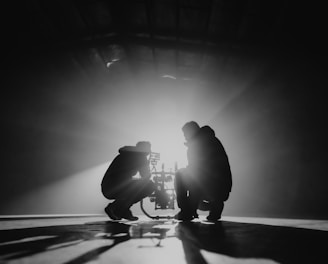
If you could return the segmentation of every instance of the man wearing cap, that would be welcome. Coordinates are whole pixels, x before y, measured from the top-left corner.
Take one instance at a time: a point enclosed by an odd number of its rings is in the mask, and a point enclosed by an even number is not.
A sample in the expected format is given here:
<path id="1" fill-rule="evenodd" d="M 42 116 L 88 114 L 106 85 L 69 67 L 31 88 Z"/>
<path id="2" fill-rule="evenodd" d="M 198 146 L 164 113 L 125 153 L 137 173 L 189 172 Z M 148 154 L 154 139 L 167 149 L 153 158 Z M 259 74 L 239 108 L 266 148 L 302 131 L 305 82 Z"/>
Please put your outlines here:
<path id="1" fill-rule="evenodd" d="M 113 220 L 119 220 L 123 218 L 130 220 L 138 220 L 138 218 L 132 214 L 130 207 L 144 198 L 150 195 L 154 190 L 154 184 L 150 179 L 150 172 L 148 156 L 151 151 L 151 144 L 147 141 L 140 141 L 134 146 L 125 146 L 119 149 L 119 154 L 114 159 L 107 170 L 101 182 L 101 190 L 103 195 L 108 199 L 114 200 L 113 202 L 109 203 L 105 209 L 106 214 Z M 139 172 L 141 178 L 132 178 Z"/>

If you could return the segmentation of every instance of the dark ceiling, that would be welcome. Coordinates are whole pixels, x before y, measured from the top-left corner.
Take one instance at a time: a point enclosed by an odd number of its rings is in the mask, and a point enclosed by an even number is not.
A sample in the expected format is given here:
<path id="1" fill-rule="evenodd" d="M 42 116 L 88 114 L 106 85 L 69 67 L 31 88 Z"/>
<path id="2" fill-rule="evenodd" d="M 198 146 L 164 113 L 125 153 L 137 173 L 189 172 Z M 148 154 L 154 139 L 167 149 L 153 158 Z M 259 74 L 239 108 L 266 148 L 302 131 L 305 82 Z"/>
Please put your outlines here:
<path id="1" fill-rule="evenodd" d="M 300 2 L 294 5 L 292 1 L 230 0 L 136 0 L 132 1 L 128 0 L 115 1 L 107 0 L 67 0 L 45 1 L 31 0 L 12 3 L 12 7 L 8 9 L 6 21 L 8 30 L 6 41 L 12 56 L 16 55 L 18 60 L 22 55 L 53 51 L 68 51 L 71 57 L 77 59 L 79 50 L 86 52 L 85 56 L 92 60 L 96 58 L 106 67 L 119 60 L 127 60 L 131 68 L 136 63 L 151 63 L 151 67 L 169 63 L 177 69 L 201 67 L 207 55 L 217 51 L 272 48 L 303 49 L 311 49 L 319 36 L 320 23 L 314 21 L 309 6 Z M 81 61 L 81 57 L 76 60 Z"/>
<path id="2" fill-rule="evenodd" d="M 279 43 L 283 40 L 295 38 L 297 34 L 302 33 L 305 38 L 315 28 L 310 28 L 312 23 L 309 8 L 299 3 L 293 6 L 291 1 L 278 0 L 274 1 L 251 0 L 247 1 L 235 0 L 137 0 L 133 1 L 89 0 L 78 1 L 70 0 L 44 1 L 32 0 L 24 2 L 18 2 L 14 10 L 12 20 L 18 22 L 16 33 L 24 40 L 36 41 L 43 44 L 62 45 L 87 45 L 106 44 L 114 41 L 122 41 L 126 40 L 144 43 L 148 45 L 173 45 L 191 43 L 203 46 L 210 45 L 222 45 L 226 43 L 245 43 L 260 44 Z"/>
<path id="3" fill-rule="evenodd" d="M 149 45 L 158 43 L 173 44 L 182 44 L 195 41 L 198 45 L 221 44 L 228 42 L 251 42 L 258 41 L 262 42 L 277 41 L 277 37 L 286 33 L 287 27 L 292 27 L 294 16 L 287 1 L 234 1 L 205 0 L 201 1 L 189 0 L 170 0 L 154 1 L 150 0 L 138 1 L 119 1 L 97 0 L 71 1 L 40 1 L 35 0 L 27 2 L 23 7 L 20 19 L 24 23 L 20 25 L 22 38 L 28 37 L 43 42 L 62 45 L 77 44 L 95 45 L 95 43 L 105 44 L 114 40 L 122 40 L 126 39 L 143 42 Z"/>

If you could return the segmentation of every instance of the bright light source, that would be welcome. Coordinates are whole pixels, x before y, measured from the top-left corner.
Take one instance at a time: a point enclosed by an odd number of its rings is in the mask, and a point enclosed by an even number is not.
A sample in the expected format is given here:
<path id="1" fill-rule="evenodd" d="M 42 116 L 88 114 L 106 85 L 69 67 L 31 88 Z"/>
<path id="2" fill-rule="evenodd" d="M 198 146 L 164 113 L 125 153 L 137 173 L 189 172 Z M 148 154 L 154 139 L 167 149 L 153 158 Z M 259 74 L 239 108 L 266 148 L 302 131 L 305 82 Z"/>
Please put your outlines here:
<path id="1" fill-rule="evenodd" d="M 107 62 L 106 67 L 108 68 L 113 64 L 118 61 L 120 60 L 118 59 L 112 59 L 111 61 Z"/>
<path id="2" fill-rule="evenodd" d="M 156 152 L 160 153 L 160 159 L 157 164 L 164 164 L 165 171 L 170 171 L 170 170 L 174 171 L 175 167 L 175 163 L 177 163 L 178 168 L 186 167 L 187 163 L 186 152 L 186 148 L 184 145 L 184 140 L 182 136 L 178 134 L 178 131 L 164 131 L 160 139 L 160 135 L 155 135 L 153 140 L 151 140 L 152 146 L 152 150 Z"/>
<path id="3" fill-rule="evenodd" d="M 169 75 L 163 75 L 162 77 L 164 78 L 177 79 L 175 76 Z"/>

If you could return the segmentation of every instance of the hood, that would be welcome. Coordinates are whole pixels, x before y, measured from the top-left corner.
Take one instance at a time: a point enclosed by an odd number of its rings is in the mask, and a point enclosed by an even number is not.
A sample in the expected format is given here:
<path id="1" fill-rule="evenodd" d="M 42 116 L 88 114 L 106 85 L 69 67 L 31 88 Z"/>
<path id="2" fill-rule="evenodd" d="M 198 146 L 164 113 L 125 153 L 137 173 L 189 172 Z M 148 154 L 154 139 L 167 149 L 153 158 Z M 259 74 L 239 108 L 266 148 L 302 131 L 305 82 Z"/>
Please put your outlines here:
<path id="1" fill-rule="evenodd" d="M 141 153 L 149 155 L 148 154 L 151 152 L 147 150 L 149 149 L 140 148 L 142 147 L 139 146 L 123 146 L 125 147 L 121 147 L 118 152 L 121 154 L 126 153 L 137 153 L 141 154 Z"/>
<path id="2" fill-rule="evenodd" d="M 211 137 L 215 137 L 215 132 L 211 127 L 207 126 L 203 126 L 203 128 L 202 126 L 198 134 L 203 135 L 209 136 Z"/>
<path id="3" fill-rule="evenodd" d="M 135 152 L 135 148 L 137 147 L 134 146 L 124 146 L 122 147 L 117 151 L 121 154 L 129 152 Z"/>

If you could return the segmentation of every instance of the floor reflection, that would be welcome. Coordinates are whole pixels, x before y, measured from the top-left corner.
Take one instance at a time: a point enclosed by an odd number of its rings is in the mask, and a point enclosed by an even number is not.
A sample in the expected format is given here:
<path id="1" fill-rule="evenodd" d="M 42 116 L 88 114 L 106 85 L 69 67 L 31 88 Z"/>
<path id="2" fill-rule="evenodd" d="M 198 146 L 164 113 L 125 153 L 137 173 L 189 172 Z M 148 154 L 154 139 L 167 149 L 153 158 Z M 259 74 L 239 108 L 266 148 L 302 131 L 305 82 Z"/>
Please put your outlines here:
<path id="1" fill-rule="evenodd" d="M 272 260 L 276 263 L 310 263 L 319 262 L 322 258 L 326 258 L 325 253 L 326 242 L 328 241 L 328 232 L 324 231 L 259 224 L 242 223 L 223 221 L 213 224 L 201 221 L 183 223 L 170 220 L 154 220 L 149 221 L 125 222 L 104 221 L 90 222 L 85 224 L 53 226 L 0 230 L 0 262 L 9 263 L 14 260 L 33 263 L 36 255 L 40 259 L 54 255 L 62 249 L 66 249 L 72 251 L 72 256 L 68 256 L 66 260 L 60 263 L 78 264 L 87 263 L 107 254 L 113 249 L 122 251 L 122 264 L 127 258 L 126 245 L 138 249 L 151 250 L 151 247 L 164 251 L 168 248 L 164 241 L 175 243 L 180 241 L 185 258 L 186 263 L 190 264 L 197 263 L 210 263 L 206 256 L 212 253 L 211 257 L 228 257 L 240 261 L 254 259 Z M 150 239 L 153 243 L 146 246 L 142 243 L 143 239 Z M 82 245 L 86 248 L 81 254 L 78 250 Z M 134 256 L 128 256 L 131 261 Z M 85 247 L 87 242 L 90 247 Z M 116 245 L 124 245 L 119 247 Z"/>

